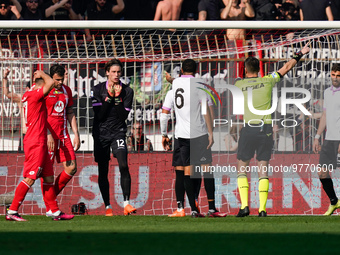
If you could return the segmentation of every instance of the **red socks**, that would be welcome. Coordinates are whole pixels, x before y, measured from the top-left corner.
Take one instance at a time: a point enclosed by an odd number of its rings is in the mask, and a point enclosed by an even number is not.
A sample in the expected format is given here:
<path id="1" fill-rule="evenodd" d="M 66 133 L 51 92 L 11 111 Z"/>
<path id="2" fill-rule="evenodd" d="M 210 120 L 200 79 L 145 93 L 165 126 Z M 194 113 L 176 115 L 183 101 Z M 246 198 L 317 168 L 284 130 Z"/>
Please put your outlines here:
<path id="1" fill-rule="evenodd" d="M 66 170 L 62 171 L 56 179 L 55 182 L 55 194 L 57 195 L 63 190 L 67 183 L 71 180 L 73 176 L 66 173 L 65 171 Z"/>
<path id="2" fill-rule="evenodd" d="M 55 197 L 63 190 L 67 183 L 71 180 L 73 176 L 68 174 L 64 171 L 62 171 L 56 179 L 54 185 Z M 48 211 L 51 209 L 48 202 L 46 200 L 45 196 L 44 196 L 44 200 L 46 208 L 46 211 Z M 45 184 L 42 183 L 42 189 L 44 195 L 44 189 Z M 52 212 L 54 212 L 53 209 Z"/>
<path id="3" fill-rule="evenodd" d="M 18 211 L 19 206 L 20 206 L 24 199 L 30 187 L 24 180 L 20 182 L 15 191 L 15 193 L 13 201 L 9 209 L 14 211 Z"/>
<path id="4" fill-rule="evenodd" d="M 68 175 L 64 170 L 58 177 L 56 181 L 56 186 L 52 183 L 47 183 L 43 182 L 42 185 L 42 190 L 43 196 L 47 211 L 50 210 L 54 213 L 55 212 L 59 210 L 58 205 L 56 199 L 56 191 L 60 191 L 58 193 L 62 190 L 72 177 L 71 175 Z M 25 198 L 27 193 L 30 188 L 30 187 L 25 181 L 21 181 L 23 182 L 20 182 L 15 191 L 15 193 L 13 201 L 9 209 L 14 211 L 18 211 L 19 207 Z"/>
<path id="5" fill-rule="evenodd" d="M 58 205 L 56 200 L 56 196 L 53 183 L 45 183 L 45 181 L 42 185 L 43 196 L 47 210 L 51 210 L 52 212 L 53 213 L 59 210 Z"/>

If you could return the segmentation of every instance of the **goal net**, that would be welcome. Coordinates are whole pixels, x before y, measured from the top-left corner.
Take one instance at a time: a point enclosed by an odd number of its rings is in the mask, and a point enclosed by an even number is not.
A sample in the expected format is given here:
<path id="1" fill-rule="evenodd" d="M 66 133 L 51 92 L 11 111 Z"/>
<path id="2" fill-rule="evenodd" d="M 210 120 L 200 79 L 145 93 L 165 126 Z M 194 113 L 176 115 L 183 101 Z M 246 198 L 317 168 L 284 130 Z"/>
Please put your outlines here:
<path id="1" fill-rule="evenodd" d="M 218 103 L 214 105 L 214 116 L 224 125 L 216 125 L 214 132 L 213 165 L 229 167 L 215 172 L 216 196 L 216 206 L 222 210 L 232 214 L 238 210 L 240 203 L 235 173 L 237 142 L 242 124 L 242 116 L 233 114 L 233 95 L 225 85 L 234 85 L 236 79 L 244 77 L 244 61 L 249 55 L 260 59 L 260 77 L 280 69 L 300 49 L 308 42 L 311 50 L 277 85 L 279 105 L 273 114 L 277 121 L 275 130 L 273 155 L 270 164 L 280 170 L 271 174 L 269 196 L 267 207 L 270 214 L 320 214 L 326 207 L 328 202 L 313 167 L 318 163 L 318 156 L 312 153 L 312 144 L 323 108 L 323 91 L 330 86 L 330 67 L 339 60 L 339 29 L 306 29 L 302 27 L 295 29 L 260 29 L 247 25 L 244 39 L 230 41 L 223 26 L 217 29 L 203 28 L 202 23 L 188 22 L 188 27 L 199 27 L 187 29 L 180 28 L 164 29 L 158 27 L 140 28 L 121 28 L 119 21 L 116 29 L 83 27 L 68 29 L 56 22 L 53 29 L 33 26 L 29 29 L 0 29 L 0 77 L 2 81 L 4 69 L 9 68 L 8 93 L 23 95 L 28 85 L 32 83 L 32 74 L 37 68 L 48 73 L 50 66 L 56 63 L 64 65 L 67 71 L 67 85 L 71 88 L 75 104 L 74 109 L 82 143 L 77 156 L 78 172 L 58 198 L 62 210 L 69 212 L 72 204 L 85 202 L 90 214 L 103 214 L 104 207 L 97 181 L 97 166 L 93 159 L 93 141 L 91 133 L 93 114 L 90 98 L 91 88 L 106 80 L 103 64 L 114 57 L 120 59 L 124 65 L 122 82 L 133 88 L 135 95 L 132 109 L 127 120 L 128 128 L 127 139 L 129 146 L 129 166 L 132 179 L 131 204 L 137 208 L 139 214 L 152 215 L 170 214 L 176 207 L 174 187 L 175 175 L 172 164 L 172 153 L 163 151 L 159 123 L 162 103 L 171 85 L 165 80 L 165 71 L 175 78 L 179 76 L 182 60 L 193 58 L 198 64 L 197 77 L 201 77 L 216 90 L 215 98 Z M 16 186 L 22 179 L 24 156 L 22 149 L 22 128 L 20 107 L 12 97 L 4 95 L 4 87 L 1 91 L 0 112 L 0 207 L 10 203 Z M 297 106 L 289 104 L 285 109 L 287 114 L 283 116 L 280 104 L 282 88 L 299 88 L 310 92 L 312 98 L 303 105 L 312 115 L 304 115 Z M 111 158 L 109 174 L 111 199 L 115 214 L 121 214 L 123 203 L 117 159 Z M 21 208 L 23 214 L 43 214 L 45 210 L 39 182 L 33 186 Z M 250 208 L 258 208 L 257 174 L 253 171 L 250 175 Z M 203 213 L 208 210 L 205 192 L 203 188 L 200 197 L 200 203 Z M 168 130 L 173 138 L 176 119 L 172 112 Z M 306 96 L 300 91 L 286 94 L 293 99 L 302 99 Z M 339 192 L 340 183 L 336 171 L 333 174 L 336 191 Z M 55 176 L 63 170 L 61 164 L 54 164 Z M 91 40 L 86 38 L 83 28 L 90 28 Z M 250 163 L 255 168 L 256 160 Z M 241 124 L 230 126 L 232 122 Z M 286 173 L 281 169 L 288 169 Z"/>

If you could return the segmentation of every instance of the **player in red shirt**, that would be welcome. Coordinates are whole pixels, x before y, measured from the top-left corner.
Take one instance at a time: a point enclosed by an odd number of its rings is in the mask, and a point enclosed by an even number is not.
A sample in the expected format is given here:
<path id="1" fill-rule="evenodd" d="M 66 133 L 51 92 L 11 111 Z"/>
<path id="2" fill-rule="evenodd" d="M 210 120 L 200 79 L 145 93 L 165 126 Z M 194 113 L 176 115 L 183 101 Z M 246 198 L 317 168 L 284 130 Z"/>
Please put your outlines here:
<path id="1" fill-rule="evenodd" d="M 54 189 L 54 181 L 53 168 L 48 156 L 47 145 L 47 112 L 45 98 L 53 87 L 53 80 L 46 74 L 42 71 L 36 71 L 34 74 L 35 85 L 28 91 L 24 94 L 22 99 L 26 120 L 27 132 L 24 141 L 25 145 L 24 149 L 25 155 L 24 169 L 23 174 L 24 180 L 20 182 L 15 191 L 15 195 L 12 203 L 6 214 L 6 220 L 15 221 L 27 221 L 18 214 L 19 205 L 21 205 L 30 187 L 34 184 L 36 179 L 41 177 L 43 180 L 43 197 L 51 210 L 53 219 L 56 220 L 69 220 L 73 218 L 73 215 L 66 215 L 59 210 Z"/>
<path id="2" fill-rule="evenodd" d="M 75 115 L 72 108 L 73 104 L 72 93 L 71 89 L 63 84 L 65 75 L 65 68 L 62 66 L 57 64 L 50 67 L 50 75 L 54 82 L 54 87 L 46 98 L 46 105 L 48 113 L 48 123 L 51 133 L 48 137 L 48 142 L 47 142 L 50 158 L 53 165 L 55 157 L 58 163 L 62 162 L 64 167 L 64 171 L 62 171 L 56 179 L 55 184 L 55 192 L 57 196 L 72 178 L 77 170 L 75 151 L 79 150 L 80 144 L 79 134 Z M 72 144 L 67 127 L 67 122 L 69 122 L 75 136 Z M 50 209 L 46 204 L 46 216 L 52 216 Z"/>

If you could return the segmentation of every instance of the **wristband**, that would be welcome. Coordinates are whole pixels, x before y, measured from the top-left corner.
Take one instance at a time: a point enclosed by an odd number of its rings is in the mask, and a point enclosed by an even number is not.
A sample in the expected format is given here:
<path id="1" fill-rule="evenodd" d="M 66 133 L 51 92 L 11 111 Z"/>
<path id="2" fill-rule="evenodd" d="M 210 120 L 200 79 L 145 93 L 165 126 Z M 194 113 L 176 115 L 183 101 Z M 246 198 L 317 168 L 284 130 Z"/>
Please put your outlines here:
<path id="1" fill-rule="evenodd" d="M 115 105 L 117 105 L 122 102 L 122 99 L 119 97 L 115 97 L 114 99 Z"/>
<path id="2" fill-rule="evenodd" d="M 301 51 L 298 52 L 292 55 L 294 56 L 292 58 L 296 60 L 297 62 L 301 59 L 303 55 Z"/>
<path id="3" fill-rule="evenodd" d="M 319 139 L 320 137 L 319 133 L 318 135 L 317 133 L 315 136 L 315 139 Z"/>
<path id="4" fill-rule="evenodd" d="M 105 102 L 111 103 L 112 102 L 112 98 L 108 97 L 106 97 L 105 100 Z"/>

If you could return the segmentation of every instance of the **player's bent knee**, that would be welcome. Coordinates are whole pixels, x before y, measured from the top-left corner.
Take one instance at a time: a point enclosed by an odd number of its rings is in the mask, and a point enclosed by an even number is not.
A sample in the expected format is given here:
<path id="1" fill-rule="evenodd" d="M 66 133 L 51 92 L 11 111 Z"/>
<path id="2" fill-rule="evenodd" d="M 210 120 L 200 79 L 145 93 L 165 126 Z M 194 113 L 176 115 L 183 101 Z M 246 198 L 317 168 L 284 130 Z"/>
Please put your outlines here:
<path id="1" fill-rule="evenodd" d="M 77 171 L 77 165 L 75 160 L 70 160 L 72 161 L 68 161 L 64 163 L 64 165 L 66 173 L 73 176 Z"/>
<path id="2" fill-rule="evenodd" d="M 26 178 L 28 177 L 24 178 L 24 182 L 28 184 L 30 186 L 32 186 L 35 182 L 35 180 L 30 178 Z"/>
<path id="3" fill-rule="evenodd" d="M 184 174 L 187 175 L 191 175 L 191 166 L 184 166 Z"/>
<path id="4" fill-rule="evenodd" d="M 120 166 L 119 164 L 119 169 L 121 173 L 124 172 L 128 172 L 129 170 L 128 165 L 126 164 L 121 164 Z"/>
<path id="5" fill-rule="evenodd" d="M 46 183 L 53 183 L 54 181 L 54 176 L 46 176 L 48 177 L 43 177 L 43 181 Z"/>
<path id="6" fill-rule="evenodd" d="M 74 175 L 75 175 L 77 171 L 77 167 L 74 168 L 74 170 L 73 168 L 69 174 L 73 176 Z"/>

